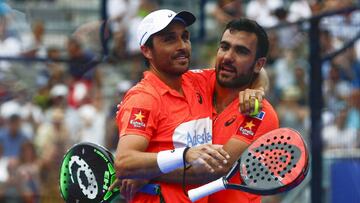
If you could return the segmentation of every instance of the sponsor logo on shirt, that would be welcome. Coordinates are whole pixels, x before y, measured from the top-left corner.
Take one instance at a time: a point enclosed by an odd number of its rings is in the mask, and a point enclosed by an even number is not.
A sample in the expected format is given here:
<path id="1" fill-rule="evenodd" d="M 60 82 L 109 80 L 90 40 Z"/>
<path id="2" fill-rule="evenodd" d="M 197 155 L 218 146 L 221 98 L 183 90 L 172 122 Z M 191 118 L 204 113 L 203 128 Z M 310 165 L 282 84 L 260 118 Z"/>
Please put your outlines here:
<path id="1" fill-rule="evenodd" d="M 131 112 L 131 115 L 129 120 L 128 127 L 130 129 L 134 129 L 145 130 L 148 119 L 150 112 L 150 111 L 145 109 L 139 108 L 133 108 Z"/>
<path id="2" fill-rule="evenodd" d="M 263 120 L 264 116 L 265 118 L 265 113 L 266 112 L 262 111 L 261 112 L 254 116 L 252 117 L 255 118 L 256 118 L 260 120 Z"/>
<path id="3" fill-rule="evenodd" d="M 185 144 L 189 147 L 196 146 L 202 144 L 211 143 L 212 141 L 212 137 L 211 133 L 204 128 L 202 132 L 197 132 L 195 129 L 193 133 L 189 132 L 187 134 L 187 144 Z"/>
<path id="4" fill-rule="evenodd" d="M 202 104 L 203 102 L 203 100 L 201 94 L 198 92 L 196 92 L 196 93 L 198 100 L 199 104 Z"/>
<path id="5" fill-rule="evenodd" d="M 243 136 L 249 139 L 252 139 L 256 132 L 258 128 L 261 121 L 257 119 L 255 119 L 251 117 L 246 117 L 244 121 L 243 121 L 235 134 Z"/>
<path id="6" fill-rule="evenodd" d="M 231 118 L 224 123 L 225 127 L 227 127 L 231 125 L 236 119 L 237 116 L 235 115 L 234 114 Z"/>
<path id="7" fill-rule="evenodd" d="M 174 148 L 189 146 L 187 147 L 191 147 L 196 146 L 201 144 L 212 143 L 212 122 L 210 118 L 208 117 L 209 118 L 204 118 L 190 121 L 180 124 L 174 131 L 174 133 L 172 137 L 173 141 Z"/>

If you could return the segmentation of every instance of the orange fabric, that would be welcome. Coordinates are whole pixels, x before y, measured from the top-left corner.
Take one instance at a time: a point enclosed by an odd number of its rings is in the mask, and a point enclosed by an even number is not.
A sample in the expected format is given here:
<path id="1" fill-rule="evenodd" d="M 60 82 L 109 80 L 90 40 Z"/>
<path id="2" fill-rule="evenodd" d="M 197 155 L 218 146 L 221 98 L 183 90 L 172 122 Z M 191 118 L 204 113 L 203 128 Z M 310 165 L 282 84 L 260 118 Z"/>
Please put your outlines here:
<path id="1" fill-rule="evenodd" d="M 116 119 L 119 127 L 120 137 L 130 134 L 134 134 L 143 136 L 150 141 L 146 152 L 157 152 L 187 145 L 192 146 L 205 143 L 211 143 L 212 139 L 211 102 L 208 98 L 210 93 L 207 86 L 201 85 L 203 82 L 194 80 L 194 73 L 189 71 L 183 77 L 182 87 L 184 92 L 184 97 L 170 88 L 151 72 L 145 72 L 144 77 L 136 86 L 129 90 L 120 106 L 119 112 Z M 161 190 L 166 202 L 191 202 L 183 193 L 181 184 L 173 184 L 158 182 L 161 186 Z M 137 193 L 132 202 L 159 202 L 159 197 L 147 195 L 142 193 Z M 204 202 L 207 202 L 205 197 Z"/>
<path id="2" fill-rule="evenodd" d="M 264 134 L 272 130 L 279 128 L 279 123 L 277 115 L 275 111 L 269 102 L 265 100 L 262 101 L 263 107 L 262 111 L 258 114 L 258 118 L 245 116 L 239 113 L 238 106 L 240 100 L 236 99 L 222 112 L 218 115 L 214 108 L 213 113 L 213 135 L 214 133 L 213 142 L 215 144 L 226 144 L 231 137 L 241 140 L 249 144 Z M 208 203 L 215 203 L 219 202 L 224 203 L 236 202 L 249 203 L 261 203 L 261 196 L 255 195 L 241 191 L 231 190 L 225 190 L 213 194 L 208 197 Z M 240 176 L 238 172 L 229 182 L 240 184 Z M 211 80 L 215 82 L 215 73 Z"/>

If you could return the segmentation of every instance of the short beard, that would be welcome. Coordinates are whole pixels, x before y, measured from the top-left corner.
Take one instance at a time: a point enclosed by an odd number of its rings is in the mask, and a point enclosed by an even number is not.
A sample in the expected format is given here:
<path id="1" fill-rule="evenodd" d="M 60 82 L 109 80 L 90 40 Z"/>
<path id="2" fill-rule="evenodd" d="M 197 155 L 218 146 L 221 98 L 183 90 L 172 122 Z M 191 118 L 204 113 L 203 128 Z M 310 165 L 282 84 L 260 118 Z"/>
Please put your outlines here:
<path id="1" fill-rule="evenodd" d="M 251 84 L 252 80 L 254 77 L 255 73 L 252 72 L 252 73 L 245 75 L 238 76 L 235 80 L 229 81 L 224 81 L 219 78 L 219 74 L 216 74 L 217 83 L 222 87 L 227 88 L 238 88 Z"/>

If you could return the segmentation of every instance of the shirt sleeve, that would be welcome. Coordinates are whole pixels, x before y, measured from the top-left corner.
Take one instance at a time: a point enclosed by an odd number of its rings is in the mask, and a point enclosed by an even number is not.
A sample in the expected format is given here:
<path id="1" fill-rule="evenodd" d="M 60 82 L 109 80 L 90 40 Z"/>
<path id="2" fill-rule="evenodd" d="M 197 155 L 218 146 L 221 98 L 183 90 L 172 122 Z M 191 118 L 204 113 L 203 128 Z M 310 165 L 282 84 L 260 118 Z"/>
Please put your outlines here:
<path id="1" fill-rule="evenodd" d="M 279 121 L 276 113 L 272 106 L 266 101 L 264 99 L 263 102 L 264 107 L 263 109 L 257 116 L 253 117 L 246 117 L 242 123 L 241 123 L 237 129 L 237 132 L 231 137 L 238 139 L 239 139 L 249 144 L 260 137 L 268 132 L 273 130 L 279 128 Z"/>
<path id="2" fill-rule="evenodd" d="M 157 124 L 159 117 L 159 107 L 157 99 L 152 95 L 142 92 L 132 92 L 127 94 L 120 105 L 118 115 L 117 113 L 116 120 L 119 131 L 119 135 L 120 137 L 125 135 L 132 134 L 143 136 L 149 140 L 150 140 L 157 128 Z"/>
<path id="3" fill-rule="evenodd" d="M 215 69 L 193 69 L 195 70 L 191 70 L 186 73 L 186 76 L 192 78 L 190 79 L 196 83 L 199 88 L 200 86 L 202 90 L 208 97 L 208 99 L 212 100 L 213 92 L 214 92 L 215 82 L 216 78 Z"/>

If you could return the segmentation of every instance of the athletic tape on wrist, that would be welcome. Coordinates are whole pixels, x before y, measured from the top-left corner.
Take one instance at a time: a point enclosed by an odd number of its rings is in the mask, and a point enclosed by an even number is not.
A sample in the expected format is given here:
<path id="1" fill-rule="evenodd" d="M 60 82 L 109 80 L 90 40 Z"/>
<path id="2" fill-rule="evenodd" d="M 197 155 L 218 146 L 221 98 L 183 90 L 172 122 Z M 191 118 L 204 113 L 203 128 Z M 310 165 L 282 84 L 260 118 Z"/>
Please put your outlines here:
<path id="1" fill-rule="evenodd" d="M 183 166 L 183 154 L 186 148 L 187 147 L 182 147 L 184 148 L 177 148 L 173 150 L 169 150 L 161 151 L 157 154 L 157 163 L 159 168 L 162 173 L 168 173 L 174 170 Z"/>

